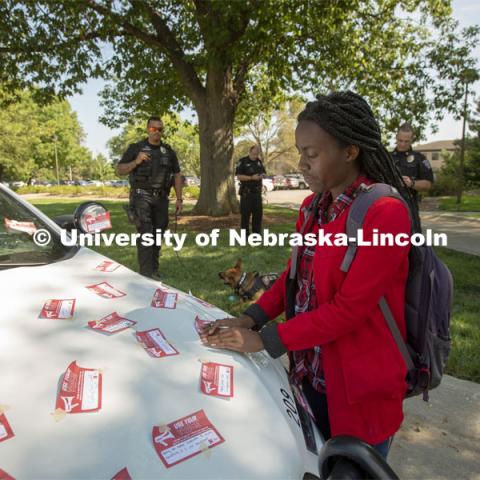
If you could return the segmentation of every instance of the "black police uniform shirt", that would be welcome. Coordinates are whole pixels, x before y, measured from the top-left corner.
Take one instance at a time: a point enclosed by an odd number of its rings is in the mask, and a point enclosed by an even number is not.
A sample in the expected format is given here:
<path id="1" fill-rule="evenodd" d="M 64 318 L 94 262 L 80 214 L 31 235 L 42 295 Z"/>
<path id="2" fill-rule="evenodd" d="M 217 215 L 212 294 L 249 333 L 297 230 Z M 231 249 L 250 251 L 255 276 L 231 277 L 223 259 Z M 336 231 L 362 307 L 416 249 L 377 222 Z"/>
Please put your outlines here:
<path id="1" fill-rule="evenodd" d="M 252 160 L 248 155 L 239 159 L 236 166 L 235 175 L 244 175 L 249 176 L 266 174 L 265 169 L 261 160 L 259 159 Z M 241 188 L 240 193 L 246 192 L 257 193 L 262 191 L 262 179 L 258 180 L 240 181 Z"/>
<path id="2" fill-rule="evenodd" d="M 424 155 L 420 152 L 414 151 L 411 148 L 404 152 L 400 152 L 395 149 L 392 153 L 393 158 L 402 175 L 410 177 L 416 181 L 421 180 L 427 180 L 433 183 L 434 180 L 432 167 Z M 418 192 L 411 188 L 411 192 L 415 200 L 417 200 Z"/>
<path id="3" fill-rule="evenodd" d="M 148 139 L 146 139 L 139 142 L 132 144 L 131 143 L 118 163 L 129 163 L 136 159 L 137 155 L 142 151 L 147 151 L 151 149 L 150 160 L 144 161 L 131 172 L 129 176 L 130 185 L 135 188 L 152 188 L 151 183 L 145 180 L 143 176 L 141 180 L 137 179 L 138 173 L 148 165 L 149 165 L 151 169 L 151 164 L 144 163 L 147 162 L 152 161 L 152 157 L 158 152 L 161 156 L 167 156 L 169 165 L 168 169 L 171 174 L 180 173 L 180 165 L 175 151 L 167 144 L 162 142 L 158 145 L 149 144 Z M 163 188 L 169 190 L 171 185 L 164 185 Z"/>

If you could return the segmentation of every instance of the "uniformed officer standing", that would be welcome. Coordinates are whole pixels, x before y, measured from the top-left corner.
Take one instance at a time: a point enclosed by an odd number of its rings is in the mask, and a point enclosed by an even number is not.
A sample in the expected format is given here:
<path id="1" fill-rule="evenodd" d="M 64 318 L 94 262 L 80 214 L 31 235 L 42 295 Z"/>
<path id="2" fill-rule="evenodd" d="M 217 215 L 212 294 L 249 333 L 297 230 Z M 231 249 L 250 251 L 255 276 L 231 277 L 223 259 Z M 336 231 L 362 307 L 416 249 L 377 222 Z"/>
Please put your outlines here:
<path id="1" fill-rule="evenodd" d="M 408 123 L 404 123 L 399 127 L 396 137 L 396 149 L 391 153 L 394 160 L 402 175 L 402 177 L 412 196 L 417 210 L 413 213 L 417 224 L 414 230 L 421 232 L 420 218 L 418 208 L 419 197 L 418 192 L 425 192 L 431 189 L 434 180 L 432 168 L 429 162 L 423 154 L 417 151 L 413 151 L 411 146 L 414 139 L 414 132 L 412 128 Z"/>
<path id="2" fill-rule="evenodd" d="M 142 234 L 151 233 L 155 235 L 157 230 L 166 231 L 168 223 L 169 192 L 173 183 L 176 195 L 176 215 L 182 211 L 182 197 L 183 181 L 176 153 L 168 144 L 162 142 L 163 123 L 159 117 L 149 117 L 147 124 L 148 139 L 130 145 L 117 165 L 117 174 L 122 175 L 129 175 L 130 189 L 130 206 L 136 219 L 137 231 Z M 140 274 L 159 280 L 159 260 L 160 246 L 143 246 L 140 241 L 136 243 Z"/>
<path id="3" fill-rule="evenodd" d="M 252 233 L 261 233 L 263 209 L 262 202 L 262 177 L 266 172 L 262 162 L 259 158 L 259 148 L 255 145 L 250 148 L 249 155 L 240 159 L 237 164 L 235 174 L 240 182 L 240 193 L 241 225 L 241 229 L 246 231 L 247 237 L 250 232 L 250 217 L 252 217 Z"/>

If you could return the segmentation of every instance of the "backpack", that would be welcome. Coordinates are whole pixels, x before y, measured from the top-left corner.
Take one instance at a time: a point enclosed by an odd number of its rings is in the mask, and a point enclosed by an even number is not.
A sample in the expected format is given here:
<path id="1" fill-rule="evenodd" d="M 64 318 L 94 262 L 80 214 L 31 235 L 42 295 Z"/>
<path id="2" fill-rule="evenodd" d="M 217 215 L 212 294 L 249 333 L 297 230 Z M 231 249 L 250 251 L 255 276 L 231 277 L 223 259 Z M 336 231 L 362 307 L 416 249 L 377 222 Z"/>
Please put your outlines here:
<path id="1" fill-rule="evenodd" d="M 406 397 L 411 397 L 423 393 L 423 399 L 428 402 L 428 391 L 438 386 L 441 381 L 451 347 L 450 322 L 453 294 L 453 281 L 451 273 L 444 263 L 438 258 L 430 246 L 411 246 L 410 259 L 415 258 L 414 265 L 410 264 L 406 288 L 405 318 L 407 335 L 406 343 L 403 339 L 384 296 L 380 299 L 379 306 L 395 341 L 407 365 L 407 380 L 408 386 Z M 384 197 L 392 197 L 404 201 L 396 189 L 390 185 L 378 183 L 368 186 L 362 185 L 350 209 L 346 224 L 346 232 L 349 239 L 357 237 L 357 230 L 362 228 L 365 216 L 370 206 L 378 199 Z M 347 273 L 355 256 L 357 245 L 352 241 L 348 247 L 341 266 L 342 271 Z"/>

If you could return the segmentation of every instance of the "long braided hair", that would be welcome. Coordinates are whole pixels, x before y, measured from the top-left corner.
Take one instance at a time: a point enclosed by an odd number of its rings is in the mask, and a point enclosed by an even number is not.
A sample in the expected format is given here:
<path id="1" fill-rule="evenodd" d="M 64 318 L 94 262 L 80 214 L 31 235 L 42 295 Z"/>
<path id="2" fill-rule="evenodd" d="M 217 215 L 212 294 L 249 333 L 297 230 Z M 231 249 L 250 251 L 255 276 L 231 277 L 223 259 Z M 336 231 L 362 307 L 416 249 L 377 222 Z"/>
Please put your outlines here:
<path id="1" fill-rule="evenodd" d="M 318 95 L 316 101 L 308 102 L 305 108 L 298 116 L 297 121 L 310 121 L 317 124 L 336 139 L 343 148 L 349 145 L 356 145 L 361 149 L 358 159 L 361 171 L 374 182 L 388 184 L 396 188 L 408 205 L 411 214 L 414 230 L 418 231 L 417 219 L 415 217 L 414 201 L 402 177 L 391 156 L 382 143 L 380 128 L 368 103 L 359 95 L 351 91 L 333 92 L 327 95 Z"/>

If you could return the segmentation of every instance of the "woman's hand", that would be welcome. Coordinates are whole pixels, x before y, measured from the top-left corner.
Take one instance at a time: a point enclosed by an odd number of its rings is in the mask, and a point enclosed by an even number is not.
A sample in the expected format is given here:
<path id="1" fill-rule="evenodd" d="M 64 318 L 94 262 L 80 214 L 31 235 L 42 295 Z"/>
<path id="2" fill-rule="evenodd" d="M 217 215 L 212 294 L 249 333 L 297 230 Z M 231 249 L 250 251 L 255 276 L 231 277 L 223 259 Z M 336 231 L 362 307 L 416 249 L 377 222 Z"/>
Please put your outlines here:
<path id="1" fill-rule="evenodd" d="M 203 344 L 210 347 L 227 349 L 239 352 L 246 352 L 250 353 L 257 352 L 264 349 L 263 342 L 259 333 L 245 328 L 234 326 L 220 329 L 220 328 L 215 329 L 213 334 L 207 335 L 202 335 L 201 338 Z"/>
<path id="2" fill-rule="evenodd" d="M 242 313 L 239 317 L 233 318 L 227 318 L 216 320 L 207 325 L 203 329 L 203 335 L 205 336 L 212 335 L 216 330 L 227 327 L 239 327 L 248 329 L 252 328 L 255 324 L 254 320 L 249 316 Z"/>

